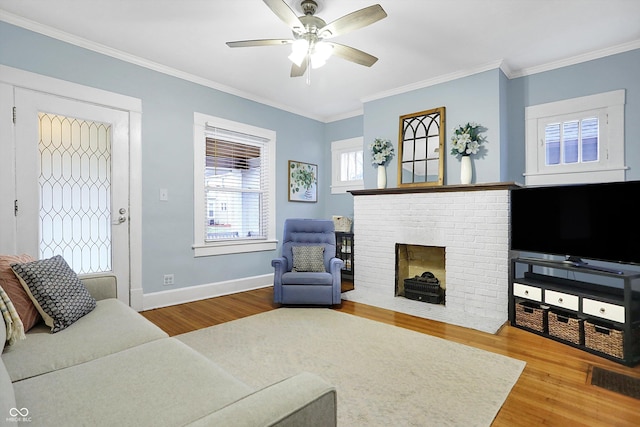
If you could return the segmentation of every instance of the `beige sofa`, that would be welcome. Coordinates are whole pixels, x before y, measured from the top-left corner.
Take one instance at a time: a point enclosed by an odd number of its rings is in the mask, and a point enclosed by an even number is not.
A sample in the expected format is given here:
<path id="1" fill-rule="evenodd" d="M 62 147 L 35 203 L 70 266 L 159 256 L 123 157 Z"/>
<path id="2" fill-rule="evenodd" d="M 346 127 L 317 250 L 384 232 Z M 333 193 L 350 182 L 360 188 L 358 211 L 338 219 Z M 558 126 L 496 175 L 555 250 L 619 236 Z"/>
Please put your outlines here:
<path id="1" fill-rule="evenodd" d="M 180 341 L 170 337 L 156 326 L 115 298 L 115 278 L 84 279 L 85 285 L 98 302 L 94 310 L 66 329 L 54 334 L 43 324 L 30 329 L 26 339 L 4 347 L 0 365 L 0 425 L 61 426 L 112 426 L 117 425 L 150 426 L 336 426 L 336 390 L 317 376 L 309 373 L 302 373 L 260 390 L 253 390 L 226 372 L 213 362 Z M 0 342 L 5 343 L 6 333 L 4 323 L 0 329 Z"/>

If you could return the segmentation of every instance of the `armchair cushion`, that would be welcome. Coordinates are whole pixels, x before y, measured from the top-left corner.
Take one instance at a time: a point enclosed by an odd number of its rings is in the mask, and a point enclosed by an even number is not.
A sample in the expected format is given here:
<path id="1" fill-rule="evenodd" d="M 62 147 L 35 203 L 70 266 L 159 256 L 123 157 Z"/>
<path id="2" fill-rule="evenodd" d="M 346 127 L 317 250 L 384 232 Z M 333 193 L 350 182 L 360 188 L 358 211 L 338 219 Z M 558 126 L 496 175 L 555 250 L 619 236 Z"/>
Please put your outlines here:
<path id="1" fill-rule="evenodd" d="M 282 274 L 282 285 L 289 285 L 293 284 L 306 285 L 327 285 L 331 286 L 333 283 L 333 278 L 331 274 L 327 272 L 295 272 L 290 272 Z"/>
<path id="2" fill-rule="evenodd" d="M 326 272 L 324 261 L 324 246 L 292 246 L 293 260 L 293 266 L 292 271 L 299 272 Z"/>

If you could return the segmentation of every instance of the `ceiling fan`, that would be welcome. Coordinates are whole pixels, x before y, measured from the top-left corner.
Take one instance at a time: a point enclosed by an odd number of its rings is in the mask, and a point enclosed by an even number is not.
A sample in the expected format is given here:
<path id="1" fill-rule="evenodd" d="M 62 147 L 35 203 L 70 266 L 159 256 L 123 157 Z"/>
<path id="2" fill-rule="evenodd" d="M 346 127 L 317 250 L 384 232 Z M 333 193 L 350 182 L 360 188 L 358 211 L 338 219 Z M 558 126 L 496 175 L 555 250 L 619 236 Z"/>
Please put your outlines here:
<path id="1" fill-rule="evenodd" d="M 293 39 L 269 39 L 234 41 L 225 43 L 230 47 L 252 47 L 257 46 L 292 45 L 292 52 L 288 57 L 293 63 L 291 70 L 291 77 L 298 77 L 304 75 L 309 65 L 313 68 L 317 68 L 323 65 L 332 54 L 352 62 L 369 67 L 379 59 L 369 54 L 349 46 L 327 41 L 332 38 L 372 24 L 386 17 L 386 13 L 379 4 L 373 5 L 348 14 L 327 24 L 324 20 L 315 15 L 319 4 L 313 0 L 302 0 L 300 4 L 304 15 L 299 17 L 287 4 L 284 0 L 264 0 L 267 6 L 286 24 L 290 27 L 293 33 Z"/>

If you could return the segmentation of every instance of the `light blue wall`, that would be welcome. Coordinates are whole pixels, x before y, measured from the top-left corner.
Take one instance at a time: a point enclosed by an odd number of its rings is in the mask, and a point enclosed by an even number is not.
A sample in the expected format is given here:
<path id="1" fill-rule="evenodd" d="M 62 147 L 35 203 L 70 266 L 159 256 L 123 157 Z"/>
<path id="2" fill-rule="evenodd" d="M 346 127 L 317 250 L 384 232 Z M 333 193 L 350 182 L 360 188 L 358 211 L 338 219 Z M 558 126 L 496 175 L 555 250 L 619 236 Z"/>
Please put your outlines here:
<path id="1" fill-rule="evenodd" d="M 371 165 L 367 145 L 376 138 L 389 138 L 397 148 L 399 116 L 442 106 L 446 106 L 445 184 L 459 184 L 460 162 L 448 152 L 451 129 L 458 124 L 473 120 L 487 127 L 486 156 L 474 159 L 474 182 L 524 181 L 524 110 L 527 106 L 618 89 L 626 89 L 625 117 L 627 180 L 640 180 L 640 141 L 633 137 L 640 115 L 640 49 L 542 73 L 510 80 L 498 69 L 365 103 L 364 115 L 329 123 L 323 123 L 147 69 L 0 22 L 0 63 L 29 71 L 142 99 L 142 152 L 143 288 L 145 293 L 167 290 L 162 285 L 162 274 L 175 273 L 176 288 L 272 273 L 270 262 L 276 251 L 193 259 L 191 248 L 193 229 L 193 163 L 192 136 L 193 112 L 199 112 L 275 130 L 277 134 L 277 236 L 281 236 L 283 220 L 288 217 L 330 218 L 334 214 L 353 216 L 353 195 L 330 195 L 331 141 L 363 136 L 365 152 L 365 188 L 375 188 L 376 172 Z M 287 201 L 287 160 L 295 160 L 318 164 L 320 174 L 318 203 L 296 203 Z M 397 186 L 397 157 L 388 166 L 388 188 Z M 168 188 L 170 202 L 159 202 L 159 188 Z"/>
<path id="2" fill-rule="evenodd" d="M 364 137 L 366 146 L 376 138 L 388 139 L 392 141 L 397 153 L 399 132 L 399 117 L 405 115 L 443 106 L 446 108 L 445 117 L 445 140 L 444 167 L 445 173 L 444 184 L 460 184 L 460 161 L 454 156 L 449 154 L 451 130 L 456 126 L 468 122 L 477 122 L 488 129 L 485 134 L 487 141 L 485 155 L 473 158 L 474 174 L 474 182 L 500 182 L 506 172 L 501 170 L 500 84 L 501 70 L 496 69 L 456 80 L 368 102 L 364 106 Z M 370 155 L 365 151 L 365 188 L 374 188 L 376 184 L 376 169 L 370 165 Z M 397 156 L 387 165 L 387 187 L 397 187 Z"/>
<path id="3" fill-rule="evenodd" d="M 325 217 L 330 218 L 334 215 L 353 217 L 353 197 L 350 193 L 336 194 L 331 194 L 330 190 L 331 180 L 331 142 L 352 138 L 361 137 L 363 133 L 363 115 L 353 117 L 333 122 L 326 124 L 325 134 L 326 142 L 326 158 L 324 174 L 325 188 L 329 189 L 325 194 L 327 201 L 325 212 Z M 365 157 L 365 165 L 370 164 Z"/>
<path id="4" fill-rule="evenodd" d="M 274 130 L 277 134 L 277 237 L 282 235 L 282 223 L 286 217 L 324 217 L 327 202 L 326 197 L 319 196 L 319 203 L 302 203 L 288 202 L 287 189 L 287 161 L 294 160 L 317 164 L 322 171 L 326 160 L 324 123 L 306 118 L 109 57 L 4 23 L 0 21 L 0 63 L 9 66 L 142 99 L 142 277 L 144 293 L 150 293 L 170 289 L 163 286 L 163 274 L 174 273 L 176 284 L 171 289 L 272 273 L 271 259 L 276 256 L 276 251 L 247 254 L 194 258 L 191 248 L 193 241 L 193 113 L 198 112 Z M 159 202 L 159 188 L 168 188 L 169 202 Z M 328 190 L 328 186 L 320 186 L 321 195 Z"/>
<path id="5" fill-rule="evenodd" d="M 525 134 L 524 109 L 529 106 L 566 99 L 622 89 L 626 90 L 625 121 L 625 162 L 629 169 L 626 173 L 626 180 L 640 180 L 640 141 L 635 136 L 640 118 L 640 49 L 635 50 L 545 72 L 510 80 L 507 84 L 508 94 L 507 98 L 508 112 L 507 117 L 509 140 L 509 179 L 523 182 L 522 174 L 525 168 L 525 155 L 524 144 Z"/>

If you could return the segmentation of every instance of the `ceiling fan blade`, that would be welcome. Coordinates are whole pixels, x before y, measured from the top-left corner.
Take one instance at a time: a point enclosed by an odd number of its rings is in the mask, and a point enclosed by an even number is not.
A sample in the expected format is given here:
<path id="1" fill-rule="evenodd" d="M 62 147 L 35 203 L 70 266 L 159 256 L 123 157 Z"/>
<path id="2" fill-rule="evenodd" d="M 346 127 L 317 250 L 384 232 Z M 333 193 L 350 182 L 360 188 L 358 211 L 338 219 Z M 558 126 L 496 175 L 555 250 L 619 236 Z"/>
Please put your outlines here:
<path id="1" fill-rule="evenodd" d="M 262 39 L 260 40 L 251 40 L 237 41 L 225 42 L 228 46 L 233 48 L 240 47 L 268 46 L 276 45 L 280 45 L 291 44 L 294 40 L 284 39 Z"/>
<path id="2" fill-rule="evenodd" d="M 298 66 L 294 63 L 292 65 L 290 77 L 300 77 L 304 75 L 307 69 L 308 65 L 308 58 L 305 58 L 302 62 L 300 66 Z"/>
<path id="3" fill-rule="evenodd" d="M 304 26 L 294 11 L 286 4 L 284 0 L 264 0 L 264 2 L 273 12 L 277 16 L 295 32 L 300 33 L 304 32 L 305 27 Z"/>
<path id="4" fill-rule="evenodd" d="M 318 30 L 318 34 L 325 39 L 335 37 L 372 24 L 386 17 L 387 15 L 383 8 L 378 4 L 376 4 L 351 13 L 331 22 L 322 28 Z"/>
<path id="5" fill-rule="evenodd" d="M 334 43 L 330 43 L 333 47 L 333 55 L 340 57 L 344 59 L 364 66 L 371 67 L 378 59 L 378 58 L 369 54 L 354 48 L 345 45 Z"/>

